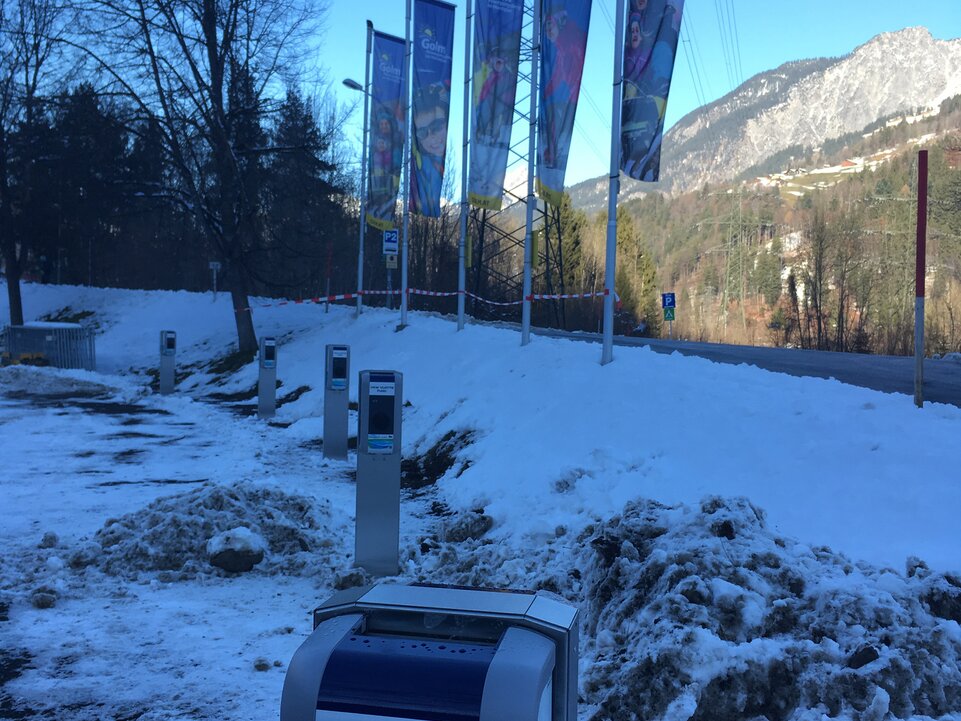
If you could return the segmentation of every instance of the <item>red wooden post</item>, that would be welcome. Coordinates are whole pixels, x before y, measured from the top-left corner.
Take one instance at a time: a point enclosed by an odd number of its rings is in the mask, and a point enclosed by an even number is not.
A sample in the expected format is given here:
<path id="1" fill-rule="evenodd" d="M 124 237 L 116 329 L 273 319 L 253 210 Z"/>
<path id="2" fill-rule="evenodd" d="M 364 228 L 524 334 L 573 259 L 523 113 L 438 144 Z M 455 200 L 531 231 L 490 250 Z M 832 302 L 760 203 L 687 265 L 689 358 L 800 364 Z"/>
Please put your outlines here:
<path id="1" fill-rule="evenodd" d="M 923 369 L 924 347 L 924 312 L 926 253 L 926 235 L 928 180 L 928 150 L 920 150 L 918 156 L 917 231 L 916 262 L 915 336 L 915 403 L 919 408 L 923 406 Z"/>

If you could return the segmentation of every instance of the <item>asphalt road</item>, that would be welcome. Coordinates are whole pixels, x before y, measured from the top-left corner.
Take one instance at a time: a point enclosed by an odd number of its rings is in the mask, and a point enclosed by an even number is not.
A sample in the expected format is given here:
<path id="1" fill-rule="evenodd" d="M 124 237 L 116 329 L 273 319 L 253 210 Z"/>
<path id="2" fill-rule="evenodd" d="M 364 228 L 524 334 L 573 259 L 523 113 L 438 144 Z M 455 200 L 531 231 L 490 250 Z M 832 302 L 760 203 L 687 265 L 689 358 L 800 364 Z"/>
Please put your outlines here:
<path id="1" fill-rule="evenodd" d="M 914 388 L 914 357 L 871 355 L 779 348 L 728 345 L 683 341 L 615 336 L 615 345 L 647 346 L 656 352 L 668 354 L 675 352 L 730 364 L 748 364 L 771 371 L 798 376 L 833 378 L 842 382 L 885 392 L 908 394 L 913 402 Z M 961 363 L 926 359 L 924 365 L 924 400 L 951 404 L 961 407 Z M 558 337 L 567 337 L 601 343 L 601 334 L 579 332 L 568 333 L 546 329 L 532 329 L 533 333 Z"/>

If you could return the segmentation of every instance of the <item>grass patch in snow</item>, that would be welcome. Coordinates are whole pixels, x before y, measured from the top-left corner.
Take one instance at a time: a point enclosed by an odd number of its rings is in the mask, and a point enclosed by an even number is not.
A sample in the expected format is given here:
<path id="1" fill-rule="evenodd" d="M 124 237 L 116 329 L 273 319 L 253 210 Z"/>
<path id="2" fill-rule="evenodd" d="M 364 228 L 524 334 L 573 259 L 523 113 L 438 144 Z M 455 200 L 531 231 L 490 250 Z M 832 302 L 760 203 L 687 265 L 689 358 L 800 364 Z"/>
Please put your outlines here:
<path id="1" fill-rule="evenodd" d="M 456 463 L 460 452 L 473 442 L 475 433 L 472 429 L 458 431 L 450 430 L 436 443 L 423 454 L 403 459 L 401 465 L 401 487 L 414 491 L 422 490 L 437 483 Z"/>
<path id="2" fill-rule="evenodd" d="M 211 382 L 215 384 L 221 383 L 230 375 L 241 369 L 253 361 L 257 353 L 256 351 L 244 352 L 236 350 L 212 361 L 207 367 L 208 371 L 216 377 Z"/>
<path id="3" fill-rule="evenodd" d="M 70 323 L 79 324 L 95 315 L 94 311 L 86 310 L 76 311 L 68 306 L 55 311 L 53 311 L 44 315 L 39 318 L 40 321 L 47 322 Z M 96 328 L 98 324 L 91 324 Z"/>

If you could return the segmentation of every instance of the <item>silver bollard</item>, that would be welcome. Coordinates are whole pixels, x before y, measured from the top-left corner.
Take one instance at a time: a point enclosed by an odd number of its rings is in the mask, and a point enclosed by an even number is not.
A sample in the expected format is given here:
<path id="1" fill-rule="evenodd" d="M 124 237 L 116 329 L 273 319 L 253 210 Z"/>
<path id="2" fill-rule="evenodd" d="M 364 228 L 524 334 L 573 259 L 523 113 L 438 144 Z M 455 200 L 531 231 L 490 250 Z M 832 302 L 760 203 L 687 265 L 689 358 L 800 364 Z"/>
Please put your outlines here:
<path id="1" fill-rule="evenodd" d="M 349 345 L 326 345 L 323 441 L 323 453 L 325 458 L 343 460 L 348 458 L 348 415 L 349 393 Z"/>
<path id="2" fill-rule="evenodd" d="M 276 374 L 277 352 L 276 340 L 272 338 L 263 338 L 260 345 L 258 387 L 258 418 L 267 419 L 274 417 L 276 410 Z"/>
<path id="3" fill-rule="evenodd" d="M 175 385 L 176 351 L 177 343 L 175 331 L 168 330 L 160 332 L 160 357 L 159 380 L 159 392 L 164 395 L 173 393 Z"/>
<path id="4" fill-rule="evenodd" d="M 401 450 L 402 374 L 395 371 L 360 371 L 359 395 L 356 501 L 355 564 L 375 575 L 395 575 L 399 568 L 399 517 Z"/>

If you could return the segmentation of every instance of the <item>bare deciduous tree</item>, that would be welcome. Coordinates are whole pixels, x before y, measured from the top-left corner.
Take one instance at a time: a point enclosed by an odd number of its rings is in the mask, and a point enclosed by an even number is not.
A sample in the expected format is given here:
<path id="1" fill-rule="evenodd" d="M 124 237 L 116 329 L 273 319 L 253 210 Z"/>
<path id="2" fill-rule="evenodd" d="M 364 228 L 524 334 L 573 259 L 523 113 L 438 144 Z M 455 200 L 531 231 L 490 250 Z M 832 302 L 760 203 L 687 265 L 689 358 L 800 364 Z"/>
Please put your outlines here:
<path id="1" fill-rule="evenodd" d="M 271 150 L 260 138 L 263 118 L 278 107 L 286 86 L 303 71 L 303 60 L 316 43 L 325 6 L 320 0 L 89 0 L 85 4 L 90 34 L 88 47 L 105 74 L 134 101 L 140 112 L 158 129 L 166 158 L 175 174 L 164 194 L 190 211 L 224 265 L 235 314 L 240 353 L 253 353 L 257 346 L 248 300 L 257 257 L 264 243 L 259 168 Z"/>
<path id="2" fill-rule="evenodd" d="M 62 40 L 68 14 L 63 5 L 45 0 L 0 0 L 0 243 L 5 265 L 11 324 L 23 324 L 23 307 L 20 286 L 25 261 L 30 254 L 30 237 L 14 233 L 14 220 L 32 186 L 31 177 L 34 166 L 40 159 L 36 155 L 36 144 L 30 142 L 30 136 L 42 113 L 42 94 L 61 82 L 65 72 L 61 63 L 63 46 Z M 11 176 L 18 172 L 20 179 L 19 187 L 14 187 Z"/>

